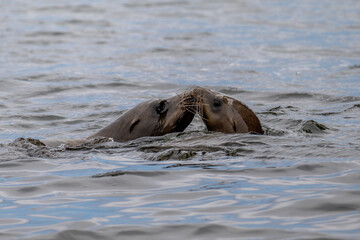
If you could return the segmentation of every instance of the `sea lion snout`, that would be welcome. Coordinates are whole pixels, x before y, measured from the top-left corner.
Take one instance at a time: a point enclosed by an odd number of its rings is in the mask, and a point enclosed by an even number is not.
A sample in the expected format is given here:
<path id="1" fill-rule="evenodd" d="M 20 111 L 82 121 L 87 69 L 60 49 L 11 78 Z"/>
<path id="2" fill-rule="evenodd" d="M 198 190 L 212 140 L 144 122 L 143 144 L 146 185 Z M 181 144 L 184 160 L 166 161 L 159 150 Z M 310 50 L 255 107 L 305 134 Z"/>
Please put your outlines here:
<path id="1" fill-rule="evenodd" d="M 166 115 L 162 115 L 158 120 L 158 126 L 155 131 L 160 131 L 153 135 L 162 135 L 167 133 L 176 132 L 180 132 L 184 131 L 186 127 L 190 124 L 196 112 L 195 107 L 195 99 L 193 95 L 189 92 L 185 92 L 181 94 L 168 99 L 165 108 L 164 106 L 164 111 L 166 111 Z"/>

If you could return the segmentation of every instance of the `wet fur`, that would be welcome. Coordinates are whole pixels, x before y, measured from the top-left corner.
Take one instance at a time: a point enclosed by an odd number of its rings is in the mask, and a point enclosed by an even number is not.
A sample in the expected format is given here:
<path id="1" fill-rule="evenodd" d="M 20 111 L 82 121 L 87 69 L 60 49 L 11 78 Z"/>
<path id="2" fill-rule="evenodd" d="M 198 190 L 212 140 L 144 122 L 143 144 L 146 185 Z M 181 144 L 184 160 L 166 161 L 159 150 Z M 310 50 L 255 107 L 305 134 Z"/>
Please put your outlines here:
<path id="1" fill-rule="evenodd" d="M 107 137 L 119 142 L 127 141 L 146 136 L 157 136 L 169 133 L 183 131 L 191 122 L 195 114 L 194 104 L 195 100 L 190 92 L 185 92 L 185 93 L 166 99 L 156 100 L 152 100 L 145 102 L 139 104 L 125 113 L 114 122 L 88 138 L 89 139 L 100 137 Z"/>
<path id="2" fill-rule="evenodd" d="M 229 96 L 224 95 L 220 93 L 201 87 L 197 87 L 193 89 L 193 94 L 196 100 L 196 111 L 200 117 L 201 117 L 208 129 L 207 130 L 231 133 L 240 133 L 251 132 L 260 134 L 264 133 L 262 129 L 260 121 L 252 110 L 244 104 L 238 100 Z M 215 99 L 221 101 L 222 106 L 220 106 L 218 111 L 214 110 L 212 104 Z"/>

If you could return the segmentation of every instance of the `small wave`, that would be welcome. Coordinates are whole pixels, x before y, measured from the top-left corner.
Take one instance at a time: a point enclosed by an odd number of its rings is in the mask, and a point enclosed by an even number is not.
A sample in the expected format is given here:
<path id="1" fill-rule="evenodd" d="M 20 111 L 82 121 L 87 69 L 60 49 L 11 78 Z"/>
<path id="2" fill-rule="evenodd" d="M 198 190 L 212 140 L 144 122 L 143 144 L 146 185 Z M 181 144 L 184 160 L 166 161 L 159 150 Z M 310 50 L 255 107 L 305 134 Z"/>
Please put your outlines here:
<path id="1" fill-rule="evenodd" d="M 8 144 L 8 147 L 13 148 L 8 150 L 14 153 L 12 154 L 7 154 L 6 158 L 9 160 L 13 158 L 15 159 L 19 159 L 21 155 L 25 155 L 29 157 L 38 157 L 42 158 L 51 157 L 55 157 L 55 153 L 49 148 L 41 141 L 37 139 L 31 138 L 19 138 Z"/>
<path id="2" fill-rule="evenodd" d="M 233 95 L 240 94 L 248 93 L 252 93 L 251 91 L 241 90 L 243 89 L 231 88 L 220 88 L 222 89 L 218 89 L 218 91 L 227 95 L 231 95 L 229 96 Z"/>
<path id="3" fill-rule="evenodd" d="M 289 132 L 287 132 L 283 130 L 272 128 L 264 128 L 264 133 L 265 135 L 274 136 L 283 136 L 287 134 Z"/>
<path id="4" fill-rule="evenodd" d="M 110 147 L 109 144 L 113 143 L 113 140 L 108 138 L 97 138 L 88 140 L 86 139 L 54 139 L 42 140 L 31 138 L 17 138 L 12 142 L 7 145 L 9 151 L 14 151 L 14 155 L 6 154 L 6 160 L 11 160 L 11 156 L 15 159 L 20 157 L 22 155 L 26 155 L 27 157 L 48 158 L 58 158 L 59 154 L 65 151 L 74 151 L 96 149 L 108 148 L 111 149 L 111 145 Z M 116 147 L 120 147 L 117 144 Z"/>
<path id="5" fill-rule="evenodd" d="M 314 134 L 319 134 L 326 133 L 326 130 L 329 130 L 330 128 L 323 124 L 317 122 L 313 120 L 307 120 L 309 121 L 305 121 L 302 125 L 300 131 L 307 133 Z"/>
<path id="6" fill-rule="evenodd" d="M 187 5 L 188 3 L 188 1 L 165 1 L 163 2 L 158 2 L 146 3 L 140 2 L 128 3 L 124 4 L 125 7 L 132 8 L 144 8 L 161 7 L 167 7 L 178 6 Z"/>
<path id="7" fill-rule="evenodd" d="M 80 13 L 100 13 L 104 12 L 104 9 L 87 4 L 69 5 L 65 4 L 67 5 L 55 5 L 44 7 L 38 8 L 38 11 L 48 11 L 53 13 L 55 12 L 59 12 L 63 11 L 67 13 L 71 12 Z"/>
<path id="8" fill-rule="evenodd" d="M 356 110 L 360 110 L 360 104 L 356 104 L 350 107 L 343 111 L 346 112 Z"/>
<path id="9" fill-rule="evenodd" d="M 62 116 L 56 115 L 31 115 L 27 116 L 21 115 L 14 115 L 16 116 L 12 116 L 12 118 L 19 119 L 27 120 L 27 121 L 31 120 L 38 121 L 50 121 L 63 120 L 67 118 Z"/>
<path id="10" fill-rule="evenodd" d="M 330 95 L 315 93 L 296 92 L 293 92 L 289 93 L 274 93 L 268 94 L 264 93 L 262 97 L 259 97 L 268 101 L 275 102 L 280 102 L 294 100 L 308 100 L 324 102 L 335 102 L 344 103 L 351 102 L 360 101 L 360 97 L 352 96 L 338 96 Z"/>
<path id="11" fill-rule="evenodd" d="M 150 52 L 155 53 L 164 53 L 179 54 L 184 55 L 182 54 L 187 54 L 191 55 L 197 53 L 209 53 L 214 51 L 210 49 L 192 48 L 185 48 L 181 49 L 177 48 L 153 48 L 155 49 L 151 49 Z"/>
<path id="12" fill-rule="evenodd" d="M 66 25 L 73 25 L 90 26 L 94 26 L 107 27 L 111 27 L 111 23 L 109 21 L 103 20 L 95 20 L 73 19 L 69 19 L 71 20 L 66 20 L 62 22 L 61 23 L 61 24 Z"/>
<path id="13" fill-rule="evenodd" d="M 138 240 L 141 239 L 153 240 L 164 239 L 196 239 L 200 240 L 211 239 L 262 239 L 266 238 L 275 239 L 335 239 L 331 236 L 326 234 L 313 231 L 287 230 L 272 228 L 261 228 L 252 226 L 248 228 L 234 226 L 224 223 L 225 224 L 218 223 L 214 221 L 214 223 L 169 224 L 150 226 L 124 226 L 126 225 L 105 227 L 97 230 L 65 230 L 55 233 L 29 238 L 26 240 L 45 239 L 55 239 L 59 240 L 72 239 L 105 239 L 103 240 L 118 239 L 120 235 L 122 238 L 131 240 L 134 239 Z M 94 226 L 89 221 L 88 223 L 89 227 Z M 84 226 L 85 222 L 82 223 Z"/>
<path id="14" fill-rule="evenodd" d="M 326 116 L 339 115 L 346 113 L 360 110 L 360 104 L 355 104 L 341 111 L 328 111 L 320 113 L 315 113 L 314 115 Z"/>
<path id="15" fill-rule="evenodd" d="M 65 42 L 59 39 L 46 40 L 42 39 L 38 39 L 36 40 L 23 40 L 18 42 L 19 44 L 24 45 L 32 45 L 45 46 L 55 44 L 61 44 Z M 43 60 L 35 59 L 37 60 L 33 62 L 40 63 L 54 63 L 57 61 L 47 60 Z"/>
<path id="16" fill-rule="evenodd" d="M 67 36 L 74 37 L 75 35 L 75 34 L 71 32 L 57 31 L 36 31 L 38 32 L 33 32 L 26 34 L 26 37 L 54 37 Z"/>
<path id="17" fill-rule="evenodd" d="M 264 112 L 259 113 L 261 114 L 270 115 L 278 116 L 282 115 L 286 115 L 288 111 L 294 112 L 298 112 L 300 109 L 296 107 L 292 106 L 285 106 L 287 107 L 279 106 L 275 106 L 277 107 L 272 107 L 272 108 Z"/>
<path id="18" fill-rule="evenodd" d="M 297 132 L 309 134 L 322 134 L 329 133 L 329 130 L 336 130 L 333 128 L 331 128 L 322 123 L 320 123 L 314 120 L 306 120 L 286 119 L 277 119 L 273 120 L 269 120 L 268 125 L 269 123 L 275 126 L 273 127 L 264 127 L 264 129 L 265 135 L 276 136 L 283 136 L 292 132 Z M 280 127 L 279 126 L 283 129 L 278 129 L 275 127 Z"/>
<path id="19" fill-rule="evenodd" d="M 92 178 L 113 177 L 125 175 L 131 175 L 147 177 L 151 177 L 163 175 L 167 174 L 166 172 L 158 171 L 124 171 L 118 170 L 120 171 L 113 171 L 105 173 L 94 175 L 93 174 Z"/>
<path id="20" fill-rule="evenodd" d="M 357 69 L 360 69 L 360 64 L 354 64 L 356 65 L 352 65 L 347 68 L 351 70 Z"/>
<path id="21" fill-rule="evenodd" d="M 352 162 L 321 162 L 319 163 L 307 163 L 284 167 L 250 168 L 235 170 L 226 170 L 229 174 L 233 174 L 238 175 L 238 174 L 247 175 L 254 177 L 259 176 L 273 178 L 275 178 L 281 174 L 282 177 L 301 176 L 323 176 L 327 175 L 333 178 L 335 176 L 331 175 L 335 173 L 341 176 L 341 172 L 347 173 L 349 170 L 358 169 L 358 165 Z M 218 172 L 222 172 L 225 170 L 211 170 Z M 323 181 L 327 181 L 326 179 Z"/>
<path id="22" fill-rule="evenodd" d="M 254 152 L 253 148 L 259 144 L 264 145 L 264 144 L 257 135 L 247 134 L 227 134 L 216 132 L 189 131 L 191 132 L 168 134 L 164 136 L 153 138 L 146 138 L 149 142 L 142 142 L 136 147 L 136 151 L 143 152 L 143 158 L 153 161 L 180 160 L 201 159 L 205 159 L 207 160 L 241 156 L 245 156 L 253 153 Z"/>
<path id="23" fill-rule="evenodd" d="M 37 139 L 29 138 L 19 138 L 13 141 L 13 142 L 8 145 L 12 146 L 21 147 L 27 148 L 35 146 L 45 146 L 45 144 L 41 141 Z"/>
<path id="24" fill-rule="evenodd" d="M 359 197 L 359 191 L 354 195 L 354 191 L 344 190 L 340 190 L 327 193 L 326 197 L 321 195 L 321 194 L 313 196 L 308 196 L 308 198 L 302 199 L 301 198 L 297 199 L 294 198 L 285 205 L 278 203 L 274 204 L 270 210 L 262 212 L 257 214 L 265 217 L 270 215 L 273 216 L 283 217 L 292 216 L 298 216 L 297 218 L 307 219 L 305 218 L 311 219 L 316 217 L 325 215 L 329 216 L 341 213 L 344 214 L 351 212 L 356 212 L 360 210 Z M 338 222 L 341 219 L 337 219 Z M 351 226 L 355 228 L 355 225 Z"/>

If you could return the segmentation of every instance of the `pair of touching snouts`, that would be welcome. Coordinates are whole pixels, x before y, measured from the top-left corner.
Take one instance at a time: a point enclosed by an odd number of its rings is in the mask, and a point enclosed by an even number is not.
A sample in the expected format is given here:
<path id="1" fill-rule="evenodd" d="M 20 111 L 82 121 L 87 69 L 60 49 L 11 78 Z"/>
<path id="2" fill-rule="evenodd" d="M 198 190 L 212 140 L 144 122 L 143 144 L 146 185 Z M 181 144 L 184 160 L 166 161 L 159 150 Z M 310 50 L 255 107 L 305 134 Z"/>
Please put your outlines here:
<path id="1" fill-rule="evenodd" d="M 195 87 L 194 89 L 167 99 L 153 100 L 147 101 L 139 104 L 125 113 L 112 123 L 88 138 L 103 137 L 108 137 L 120 142 L 127 141 L 146 136 L 158 136 L 174 132 L 181 132 L 190 124 L 195 114 L 198 113 L 209 131 L 215 131 L 227 133 L 244 133 L 251 132 L 264 134 L 259 120 L 253 111 L 236 99 L 211 90 L 203 87 Z"/>

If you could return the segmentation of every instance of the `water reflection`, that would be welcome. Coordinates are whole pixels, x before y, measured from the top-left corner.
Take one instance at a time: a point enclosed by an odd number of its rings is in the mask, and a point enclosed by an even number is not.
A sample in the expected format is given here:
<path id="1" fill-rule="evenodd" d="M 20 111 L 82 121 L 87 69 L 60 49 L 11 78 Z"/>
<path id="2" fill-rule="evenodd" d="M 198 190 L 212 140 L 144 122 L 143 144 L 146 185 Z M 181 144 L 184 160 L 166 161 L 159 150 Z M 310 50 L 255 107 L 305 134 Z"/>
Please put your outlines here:
<path id="1" fill-rule="evenodd" d="M 50 234 L 57 239 L 80 238 L 113 239 L 120 235 L 128 239 L 166 239 L 170 236 L 183 236 L 188 239 L 230 238 L 245 239 L 274 238 L 279 239 L 322 238 L 359 239 L 359 233 L 359 122 L 360 99 L 359 72 L 359 2 L 315 1 L 228 1 L 216 2 L 194 1 L 131 1 L 119 2 L 110 0 L 92 1 L 17 1 L 0 3 L 0 83 L 0 197 L 0 236 L 7 239 L 27 238 L 48 239 Z M 143 138 L 126 143 L 98 142 L 78 147 L 42 146 L 36 139 L 75 139 L 89 136 L 137 104 L 149 99 L 166 98 L 190 89 L 194 85 L 206 86 L 243 101 L 259 116 L 266 132 L 265 136 L 229 134 L 207 132 L 200 119 L 195 119 L 185 132 L 152 138 Z"/>

